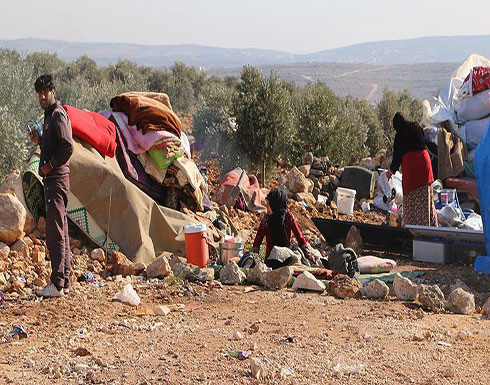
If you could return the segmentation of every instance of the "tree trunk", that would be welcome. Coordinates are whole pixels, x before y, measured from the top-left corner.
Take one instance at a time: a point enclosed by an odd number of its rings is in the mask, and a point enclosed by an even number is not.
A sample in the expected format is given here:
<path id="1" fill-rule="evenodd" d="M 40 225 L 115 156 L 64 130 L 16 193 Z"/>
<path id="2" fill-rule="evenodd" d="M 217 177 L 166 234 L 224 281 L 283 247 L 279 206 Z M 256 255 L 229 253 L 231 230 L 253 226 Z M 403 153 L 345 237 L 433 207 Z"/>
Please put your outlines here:
<path id="1" fill-rule="evenodd" d="M 266 162 L 264 158 L 262 161 L 262 176 L 261 180 L 262 178 L 261 184 L 262 182 L 262 187 L 266 186 L 265 185 L 266 175 Z"/>

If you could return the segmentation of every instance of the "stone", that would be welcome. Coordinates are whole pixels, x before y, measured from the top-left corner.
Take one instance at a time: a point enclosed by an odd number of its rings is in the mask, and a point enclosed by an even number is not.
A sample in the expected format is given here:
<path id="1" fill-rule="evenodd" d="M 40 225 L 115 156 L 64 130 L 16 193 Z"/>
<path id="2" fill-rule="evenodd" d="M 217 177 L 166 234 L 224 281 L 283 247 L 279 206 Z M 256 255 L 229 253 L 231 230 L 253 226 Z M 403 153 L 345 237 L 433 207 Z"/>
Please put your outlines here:
<path id="1" fill-rule="evenodd" d="M 244 339 L 244 335 L 240 331 L 236 331 L 233 336 L 233 340 L 237 341 L 242 340 Z"/>
<path id="2" fill-rule="evenodd" d="M 394 279 L 393 287 L 396 295 L 400 300 L 409 301 L 413 301 L 417 299 L 418 291 L 417 285 L 413 283 L 409 279 L 402 276 L 397 272 Z"/>
<path id="3" fill-rule="evenodd" d="M 172 274 L 172 270 L 169 263 L 166 255 L 161 255 L 151 263 L 147 268 L 147 278 L 163 278 Z"/>
<path id="4" fill-rule="evenodd" d="M 40 263 L 46 260 L 46 254 L 44 250 L 39 246 L 35 245 L 31 254 L 31 258 L 34 263 Z"/>
<path id="5" fill-rule="evenodd" d="M 435 285 L 420 285 L 418 288 L 418 300 L 424 308 L 434 311 L 440 311 L 444 309 L 445 305 L 445 299 L 444 295 L 439 286 Z"/>
<path id="6" fill-rule="evenodd" d="M 255 284 L 260 286 L 264 286 L 265 285 L 264 278 L 264 274 L 271 271 L 272 269 L 266 266 L 263 262 L 259 261 L 254 267 L 250 269 L 246 278 L 247 283 Z"/>
<path id="7" fill-rule="evenodd" d="M 329 182 L 330 182 L 334 190 L 336 190 L 340 185 L 340 180 L 337 176 L 333 175 L 331 175 L 327 178 L 329 178 Z"/>
<path id="8" fill-rule="evenodd" d="M 163 305 L 153 305 L 151 309 L 154 313 L 155 315 L 160 316 L 164 316 L 168 315 L 171 311 L 172 310 L 168 307 Z"/>
<path id="9" fill-rule="evenodd" d="M 23 205 L 15 195 L 11 193 L 0 193 L 0 241 L 6 243 L 7 245 L 11 245 L 18 239 L 24 235 L 24 229 L 26 218 L 26 211 Z"/>
<path id="10" fill-rule="evenodd" d="M 179 257 L 175 255 L 171 254 L 170 258 L 169 256 L 168 259 L 169 263 L 172 270 L 173 272 L 174 270 L 176 265 L 180 264 L 184 264 L 187 263 L 185 258 Z M 175 272 L 174 273 L 175 275 Z"/>
<path id="11" fill-rule="evenodd" d="M 96 248 L 91 252 L 90 256 L 92 260 L 96 260 L 100 262 L 105 262 L 106 260 L 106 258 L 104 250 L 100 248 Z"/>
<path id="12" fill-rule="evenodd" d="M 308 165 L 312 165 L 314 158 L 313 154 L 310 152 L 309 152 L 305 154 L 303 158 L 303 164 Z"/>
<path id="13" fill-rule="evenodd" d="M 45 280 L 39 277 L 33 280 L 32 284 L 37 287 L 44 287 L 46 284 Z"/>
<path id="14" fill-rule="evenodd" d="M 285 266 L 278 269 L 272 270 L 264 274 L 264 287 L 272 289 L 281 289 L 285 288 L 291 279 L 294 272 L 293 268 L 289 266 Z"/>
<path id="15" fill-rule="evenodd" d="M 295 167 L 293 167 L 290 171 L 287 176 L 288 182 L 288 187 L 290 191 L 294 193 L 307 192 L 307 191 L 309 184 L 306 177 Z"/>
<path id="16" fill-rule="evenodd" d="M 45 218 L 41 216 L 38 221 L 37 228 L 41 236 L 45 236 L 46 232 L 46 222 Z"/>
<path id="17" fill-rule="evenodd" d="M 199 273 L 197 275 L 197 279 L 202 282 L 211 282 L 214 280 L 215 272 L 213 268 L 201 268 L 200 270 L 199 268 Z"/>
<path id="18" fill-rule="evenodd" d="M 306 271 L 297 277 L 293 284 L 292 288 L 299 290 L 307 290 L 311 291 L 324 292 L 326 288 L 324 283 L 317 279 L 310 272 Z"/>
<path id="19" fill-rule="evenodd" d="M 379 279 L 375 279 L 375 280 L 368 283 L 361 287 L 360 291 L 363 296 L 370 299 L 385 299 L 388 297 L 390 290 L 387 284 Z"/>
<path id="20" fill-rule="evenodd" d="M 461 314 L 472 314 L 475 310 L 475 304 L 474 295 L 460 288 L 457 288 L 449 294 L 446 304 L 446 309 L 454 313 Z"/>
<path id="21" fill-rule="evenodd" d="M 23 239 L 25 243 L 28 247 L 29 249 L 33 247 L 34 247 L 34 243 L 30 237 L 27 236 L 23 238 Z"/>
<path id="22" fill-rule="evenodd" d="M 29 257 L 30 253 L 29 252 L 29 248 L 25 241 L 21 238 L 16 241 L 11 247 L 11 251 L 13 251 L 17 252 L 18 256 L 25 258 Z"/>
<path id="23" fill-rule="evenodd" d="M 303 165 L 298 167 L 298 170 L 302 172 L 305 177 L 308 177 L 309 173 L 310 173 L 311 165 Z"/>
<path id="24" fill-rule="evenodd" d="M 340 180 L 342 179 L 342 175 L 344 170 L 344 168 L 337 168 L 335 169 L 333 174 Z"/>
<path id="25" fill-rule="evenodd" d="M 466 283 L 459 278 L 458 277 L 455 281 L 455 283 L 450 285 L 449 288 L 449 293 L 453 291 L 458 288 L 462 288 L 464 290 L 468 292 L 469 292 L 473 291 L 466 285 Z"/>
<path id="26" fill-rule="evenodd" d="M 302 256 L 300 252 L 298 251 L 294 251 L 290 248 L 288 247 L 284 247 L 274 246 L 271 251 L 269 258 L 272 260 L 277 260 L 283 262 L 287 259 L 291 257 L 292 259 L 292 263 L 290 264 L 297 264 L 301 262 L 301 258 Z"/>
<path id="27" fill-rule="evenodd" d="M 128 259 L 123 253 L 116 251 L 112 251 L 110 263 L 112 266 L 113 275 L 121 275 L 124 277 L 134 275 L 134 266 L 133 262 Z"/>
<path id="28" fill-rule="evenodd" d="M 194 275 L 192 267 L 189 264 L 185 263 L 177 263 L 172 270 L 174 276 L 179 277 L 182 279 L 188 279 L 193 277 Z"/>
<path id="29" fill-rule="evenodd" d="M 312 192 L 314 188 L 314 182 L 310 179 L 306 179 L 306 193 L 312 193 Z"/>
<path id="30" fill-rule="evenodd" d="M 2 242 L 0 242 L 0 260 L 5 260 L 8 258 L 10 251 L 10 247 L 4 243 Z"/>
<path id="31" fill-rule="evenodd" d="M 230 261 L 226 266 L 221 269 L 220 274 L 220 281 L 222 284 L 233 285 L 237 285 L 243 283 L 246 277 L 245 274 L 234 261 Z"/>
<path id="32" fill-rule="evenodd" d="M 258 359 L 260 358 L 251 358 L 250 363 L 250 368 L 252 376 L 256 379 L 260 381 L 260 380 L 264 379 L 270 375 L 270 366 L 268 360 L 264 358 Z"/>
<path id="33" fill-rule="evenodd" d="M 345 248 L 350 248 L 354 250 L 358 256 L 359 256 L 363 249 L 364 244 L 360 232 L 357 228 L 355 225 L 351 226 L 347 234 L 344 245 Z"/>
<path id="34" fill-rule="evenodd" d="M 296 193 L 297 201 L 303 201 L 310 207 L 314 207 L 316 200 L 313 194 L 309 193 Z"/>
<path id="35" fill-rule="evenodd" d="M 361 288 L 361 284 L 355 279 L 343 274 L 338 274 L 329 282 L 328 287 L 328 293 L 332 294 L 341 299 L 348 298 L 354 298 L 359 292 Z"/>
<path id="36" fill-rule="evenodd" d="M 310 175 L 312 175 L 317 178 L 321 178 L 321 177 L 325 176 L 325 175 L 324 171 L 312 168 L 310 171 Z"/>
<path id="37" fill-rule="evenodd" d="M 146 271 L 147 265 L 142 262 L 138 262 L 133 265 L 135 274 L 138 275 L 142 274 Z"/>
<path id="38" fill-rule="evenodd" d="M 33 217 L 28 208 L 25 200 L 23 187 L 22 182 L 22 172 L 16 170 L 6 177 L 0 187 L 0 193 L 9 193 L 13 194 L 17 198 L 24 208 L 26 212 L 25 222 L 23 231 L 26 233 L 30 233 L 33 232 L 36 226 L 36 223 Z"/>
<path id="39" fill-rule="evenodd" d="M 482 308 L 482 314 L 486 316 L 490 316 L 490 296 L 485 303 Z"/>

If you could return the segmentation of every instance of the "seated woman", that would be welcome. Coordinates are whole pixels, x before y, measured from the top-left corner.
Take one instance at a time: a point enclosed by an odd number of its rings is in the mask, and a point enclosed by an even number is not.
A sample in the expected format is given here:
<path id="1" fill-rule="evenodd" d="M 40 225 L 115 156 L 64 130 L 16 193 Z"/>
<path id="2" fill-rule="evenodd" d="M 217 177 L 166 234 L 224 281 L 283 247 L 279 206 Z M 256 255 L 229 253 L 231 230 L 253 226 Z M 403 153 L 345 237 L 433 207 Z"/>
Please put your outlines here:
<path id="1" fill-rule="evenodd" d="M 288 197 L 282 192 L 276 189 L 270 191 L 266 198 L 267 204 L 267 212 L 262 219 L 253 244 L 253 252 L 258 253 L 264 237 L 266 238 L 266 252 L 264 261 L 266 265 L 274 269 L 284 266 L 286 266 L 292 262 L 292 258 L 289 258 L 284 261 L 272 260 L 268 260 L 273 246 L 286 247 L 291 247 L 291 232 L 294 234 L 299 246 L 307 259 L 312 260 L 312 257 L 306 248 L 307 243 L 301 232 L 293 215 L 287 208 Z"/>

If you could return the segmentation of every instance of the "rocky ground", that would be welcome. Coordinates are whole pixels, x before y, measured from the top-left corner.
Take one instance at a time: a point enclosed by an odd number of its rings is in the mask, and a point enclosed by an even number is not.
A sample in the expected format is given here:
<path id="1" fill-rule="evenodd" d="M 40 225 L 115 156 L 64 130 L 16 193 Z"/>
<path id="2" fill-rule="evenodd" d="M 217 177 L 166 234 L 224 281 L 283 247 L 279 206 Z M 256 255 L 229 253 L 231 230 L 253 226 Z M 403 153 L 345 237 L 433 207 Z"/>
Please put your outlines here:
<path id="1" fill-rule="evenodd" d="M 253 384 L 319 384 L 326 383 L 379 384 L 482 384 L 490 381 L 490 320 L 477 312 L 467 315 L 427 312 L 418 303 L 401 301 L 391 294 L 387 300 L 339 299 L 331 295 L 306 293 L 287 289 L 275 291 L 247 285 L 223 286 L 218 282 L 190 283 L 174 277 L 146 281 L 136 277 L 131 280 L 141 299 L 141 305 L 134 307 L 111 299 L 132 279 L 118 277 L 92 283 L 76 283 L 71 293 L 63 298 L 38 301 L 32 296 L 8 298 L 0 304 L 0 328 L 7 330 L 14 324 L 23 324 L 29 336 L 0 344 L 0 383 L 65 384 L 103 383 L 108 384 L 230 384 L 234 383 Z M 423 269 L 427 272 L 417 283 L 439 284 L 447 293 L 458 276 L 476 296 L 476 305 L 481 307 L 490 293 L 490 279 L 482 276 L 475 278 L 470 268 L 451 266 L 444 267 L 410 263 L 405 259 L 398 259 L 400 270 Z M 166 315 L 144 315 L 154 305 L 166 305 L 171 312 Z M 265 375 L 258 380 L 252 376 L 251 361 L 261 365 Z M 236 351 L 250 352 L 251 356 L 243 360 L 232 357 Z"/>

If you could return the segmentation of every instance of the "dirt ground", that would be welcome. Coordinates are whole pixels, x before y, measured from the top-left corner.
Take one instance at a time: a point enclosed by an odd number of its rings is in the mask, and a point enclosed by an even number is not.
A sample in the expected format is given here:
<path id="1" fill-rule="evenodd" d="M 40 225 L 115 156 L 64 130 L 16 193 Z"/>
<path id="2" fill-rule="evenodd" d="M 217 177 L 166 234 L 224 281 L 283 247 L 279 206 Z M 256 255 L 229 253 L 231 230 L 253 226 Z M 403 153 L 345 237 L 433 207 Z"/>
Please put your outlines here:
<path id="1" fill-rule="evenodd" d="M 28 338 L 0 344 L 0 383 L 23 384 L 82 384 L 91 383 L 114 384 L 252 384 L 483 384 L 490 383 L 490 321 L 477 313 L 472 315 L 438 314 L 424 312 L 417 304 L 401 302 L 392 297 L 386 301 L 377 301 L 353 299 L 341 300 L 325 294 L 299 293 L 289 289 L 270 291 L 250 286 L 221 287 L 220 283 L 194 284 L 173 279 L 133 282 L 143 302 L 138 308 L 111 300 L 126 282 L 105 281 L 102 287 L 97 284 L 79 284 L 67 297 L 40 301 L 33 299 L 4 302 L 0 310 L 0 325 L 3 330 L 16 323 L 24 324 L 29 333 Z M 476 295 L 477 305 L 481 306 L 490 294 L 490 277 L 474 275 L 469 267 L 445 266 L 412 263 L 405 259 L 398 259 L 400 270 L 420 269 L 427 270 L 418 282 L 439 284 L 446 291 L 455 278 L 461 278 Z M 249 358 L 242 361 L 228 356 L 229 351 L 252 351 L 251 357 L 267 359 L 269 376 L 259 381 L 251 376 Z M 165 316 L 136 316 L 138 310 L 150 304 L 182 304 L 186 306 Z M 277 376 L 280 370 L 285 369 L 283 378 Z"/>

